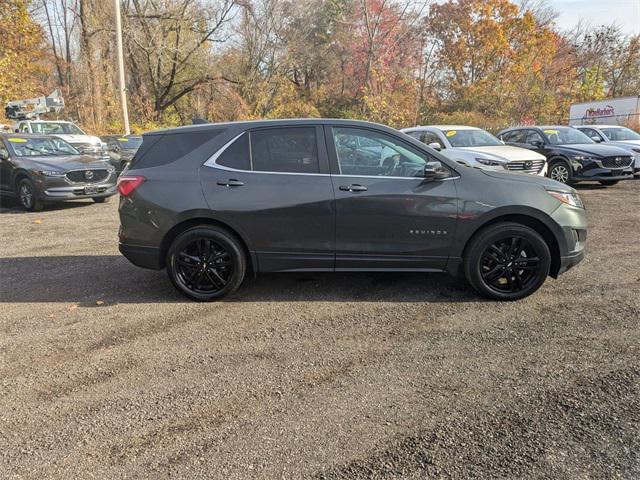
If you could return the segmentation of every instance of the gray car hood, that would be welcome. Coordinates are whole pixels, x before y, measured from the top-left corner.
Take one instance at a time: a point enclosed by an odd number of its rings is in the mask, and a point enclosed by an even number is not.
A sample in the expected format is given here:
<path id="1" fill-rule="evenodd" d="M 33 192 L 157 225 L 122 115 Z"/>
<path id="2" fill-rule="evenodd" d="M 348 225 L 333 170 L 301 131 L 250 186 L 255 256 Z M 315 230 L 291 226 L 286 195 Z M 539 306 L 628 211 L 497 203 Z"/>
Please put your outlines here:
<path id="1" fill-rule="evenodd" d="M 481 170 L 483 174 L 491 177 L 500 179 L 506 182 L 520 182 L 538 185 L 546 189 L 560 192 L 575 193 L 575 189 L 569 186 L 546 177 L 535 175 L 512 173 L 502 173 L 497 171 Z"/>
<path id="2" fill-rule="evenodd" d="M 108 162 L 97 160 L 93 157 L 82 155 L 71 155 L 67 156 L 37 156 L 21 157 L 24 159 L 34 164 L 48 169 L 57 170 L 95 169 L 105 169 L 111 166 Z"/>

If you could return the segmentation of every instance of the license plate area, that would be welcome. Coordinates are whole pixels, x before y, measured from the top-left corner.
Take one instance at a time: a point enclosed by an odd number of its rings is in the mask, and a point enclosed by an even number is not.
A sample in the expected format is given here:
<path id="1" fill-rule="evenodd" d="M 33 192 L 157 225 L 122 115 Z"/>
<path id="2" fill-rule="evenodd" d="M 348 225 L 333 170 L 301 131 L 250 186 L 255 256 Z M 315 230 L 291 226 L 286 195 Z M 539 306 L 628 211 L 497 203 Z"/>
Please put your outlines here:
<path id="1" fill-rule="evenodd" d="M 88 186 L 84 187 L 84 194 L 87 195 L 97 194 L 98 192 L 98 187 L 94 186 Z"/>

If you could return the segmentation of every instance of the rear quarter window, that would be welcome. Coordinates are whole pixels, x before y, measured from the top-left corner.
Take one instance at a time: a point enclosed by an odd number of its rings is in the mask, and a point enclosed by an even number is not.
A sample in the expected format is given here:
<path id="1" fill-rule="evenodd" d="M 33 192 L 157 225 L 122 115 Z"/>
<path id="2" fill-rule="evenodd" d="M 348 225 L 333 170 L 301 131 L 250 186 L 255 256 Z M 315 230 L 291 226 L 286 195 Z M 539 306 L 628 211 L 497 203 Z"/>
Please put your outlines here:
<path id="1" fill-rule="evenodd" d="M 132 161 L 132 167 L 139 168 L 146 168 L 159 166 L 171 163 L 185 156 L 205 143 L 222 133 L 225 129 L 209 129 L 205 130 L 192 132 L 181 132 L 169 133 L 162 135 L 144 135 L 142 144 Z M 203 163 L 208 156 L 208 153 L 203 153 Z"/>
<path id="2" fill-rule="evenodd" d="M 227 148 L 225 150 L 216 161 L 218 165 L 239 170 L 251 170 L 251 164 L 248 133 L 244 133 Z"/>

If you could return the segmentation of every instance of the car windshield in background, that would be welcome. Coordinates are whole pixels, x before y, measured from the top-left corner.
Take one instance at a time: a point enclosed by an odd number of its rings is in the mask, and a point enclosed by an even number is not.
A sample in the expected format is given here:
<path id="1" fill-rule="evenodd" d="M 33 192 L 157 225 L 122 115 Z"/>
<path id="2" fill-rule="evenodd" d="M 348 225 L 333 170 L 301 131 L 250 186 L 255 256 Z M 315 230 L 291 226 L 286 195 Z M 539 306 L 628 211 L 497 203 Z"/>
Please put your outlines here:
<path id="1" fill-rule="evenodd" d="M 614 141 L 640 140 L 640 134 L 639 134 L 628 128 L 624 127 L 617 127 L 615 128 L 601 128 L 602 132 L 607 136 L 609 140 Z"/>
<path id="2" fill-rule="evenodd" d="M 33 133 L 46 134 L 46 135 L 53 134 L 66 134 L 85 135 L 85 133 L 76 126 L 74 124 L 62 122 L 33 122 L 31 126 Z"/>
<path id="3" fill-rule="evenodd" d="M 549 128 L 544 128 L 543 131 L 547 138 L 550 144 L 558 145 L 577 144 L 581 144 L 596 143 L 582 132 L 572 127 L 551 127 Z"/>
<path id="4" fill-rule="evenodd" d="M 481 130 L 470 129 L 468 130 L 444 130 L 443 132 L 452 146 L 457 148 L 468 147 L 497 146 L 503 145 L 497 138 L 485 131 Z"/>
<path id="5" fill-rule="evenodd" d="M 121 138 L 117 138 L 118 145 L 123 149 L 127 149 L 134 150 L 138 149 L 142 143 L 142 137 L 123 137 Z"/>
<path id="6" fill-rule="evenodd" d="M 16 155 L 21 157 L 36 156 L 50 156 L 73 155 L 78 155 L 79 153 L 76 149 L 66 142 L 57 138 L 37 137 L 33 138 L 17 137 L 11 137 L 7 139 L 13 150 Z"/>

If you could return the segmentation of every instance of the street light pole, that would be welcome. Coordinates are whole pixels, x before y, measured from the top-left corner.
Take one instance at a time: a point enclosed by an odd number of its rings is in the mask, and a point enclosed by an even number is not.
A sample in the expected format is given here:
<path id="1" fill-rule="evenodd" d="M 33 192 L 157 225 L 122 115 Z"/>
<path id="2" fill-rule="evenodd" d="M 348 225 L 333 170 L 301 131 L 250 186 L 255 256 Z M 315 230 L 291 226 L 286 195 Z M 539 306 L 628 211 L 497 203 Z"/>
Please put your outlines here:
<path id="1" fill-rule="evenodd" d="M 116 27 L 117 47 L 117 51 L 119 75 L 119 80 L 120 96 L 123 115 L 124 127 L 126 136 L 130 134 L 126 90 L 124 68 L 123 52 L 122 31 L 120 5 L 120 0 L 114 0 L 115 8 Z"/>

